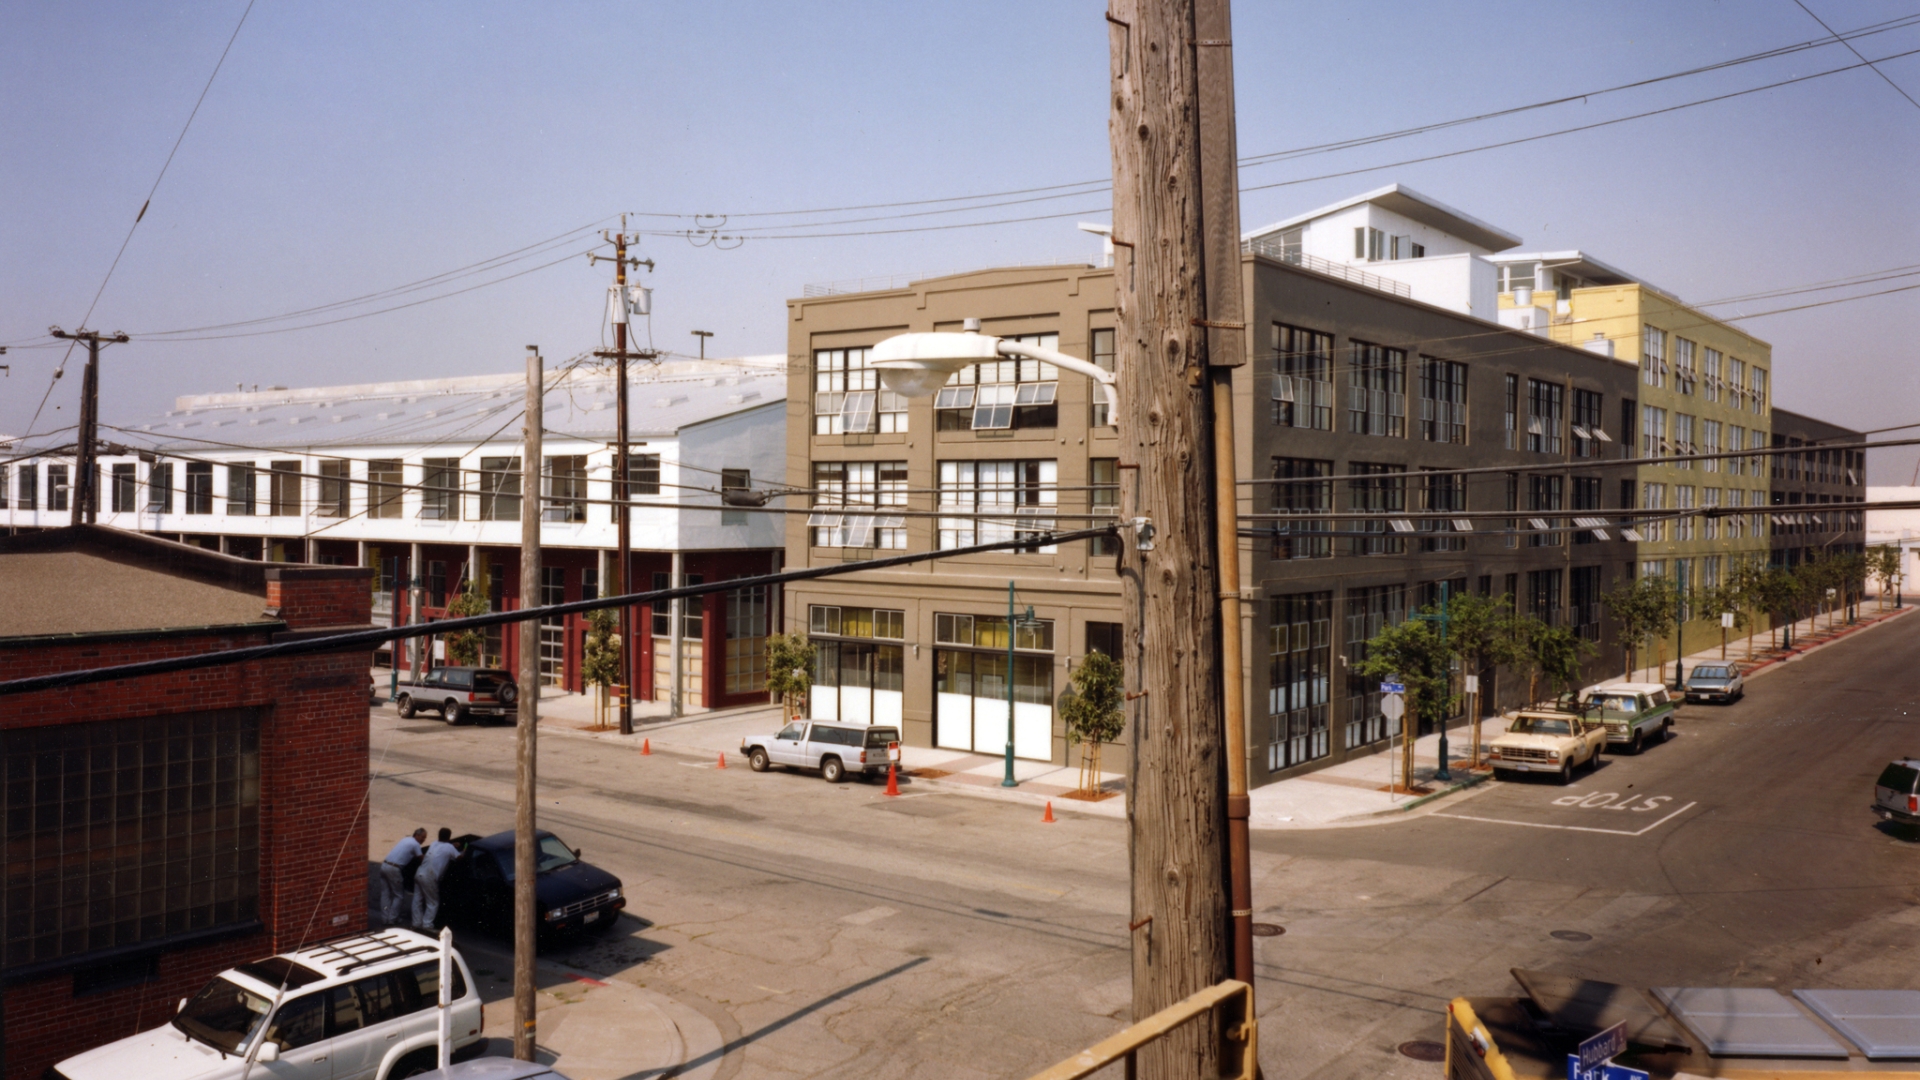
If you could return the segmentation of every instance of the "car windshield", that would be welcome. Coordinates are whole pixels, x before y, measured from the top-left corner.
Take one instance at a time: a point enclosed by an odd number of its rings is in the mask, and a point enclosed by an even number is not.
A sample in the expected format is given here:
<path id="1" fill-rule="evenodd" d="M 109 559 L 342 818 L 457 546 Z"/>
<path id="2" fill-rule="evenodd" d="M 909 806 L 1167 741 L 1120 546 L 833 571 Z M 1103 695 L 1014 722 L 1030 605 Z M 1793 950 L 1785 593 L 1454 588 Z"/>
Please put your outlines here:
<path id="1" fill-rule="evenodd" d="M 536 864 L 537 872 L 544 872 L 579 861 L 573 851 L 559 839 L 550 834 L 539 839 L 536 852 Z"/>
<path id="2" fill-rule="evenodd" d="M 1590 696 L 1587 701 L 1588 709 L 1597 709 L 1602 719 L 1631 719 L 1639 712 L 1637 695 L 1618 693 L 1597 693 Z"/>
<path id="3" fill-rule="evenodd" d="M 173 1024 L 189 1036 L 225 1052 L 235 1052 L 248 1041 L 269 1012 L 271 1004 L 269 999 L 239 986 L 223 978 L 216 978 L 185 1004 L 187 1005 L 173 1018 Z"/>
<path id="4" fill-rule="evenodd" d="M 1513 733 L 1566 736 L 1572 733 L 1569 721 L 1557 719 L 1520 717 L 1515 719 L 1509 729 Z"/>

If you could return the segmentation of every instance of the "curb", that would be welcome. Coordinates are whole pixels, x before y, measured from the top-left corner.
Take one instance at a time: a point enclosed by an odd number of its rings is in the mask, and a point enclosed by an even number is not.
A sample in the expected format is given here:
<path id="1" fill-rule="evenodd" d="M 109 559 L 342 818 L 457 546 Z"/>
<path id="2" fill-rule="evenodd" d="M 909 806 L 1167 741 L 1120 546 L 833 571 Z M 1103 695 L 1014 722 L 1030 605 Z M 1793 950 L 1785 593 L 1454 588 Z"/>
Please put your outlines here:
<path id="1" fill-rule="evenodd" d="M 1862 621 L 1834 633 L 1825 639 L 1813 642 L 1803 647 L 1795 647 L 1754 666 L 1745 673 L 1749 676 L 1771 670 L 1785 663 L 1821 650 L 1859 632 L 1866 631 L 1902 617 L 1916 608 L 1903 607 L 1868 620 Z"/>
<path id="2" fill-rule="evenodd" d="M 1492 779 L 1492 772 L 1484 773 L 1471 773 L 1466 780 L 1458 781 L 1439 791 L 1422 796 L 1391 810 L 1378 813 L 1403 813 L 1456 792 L 1471 788 Z"/>

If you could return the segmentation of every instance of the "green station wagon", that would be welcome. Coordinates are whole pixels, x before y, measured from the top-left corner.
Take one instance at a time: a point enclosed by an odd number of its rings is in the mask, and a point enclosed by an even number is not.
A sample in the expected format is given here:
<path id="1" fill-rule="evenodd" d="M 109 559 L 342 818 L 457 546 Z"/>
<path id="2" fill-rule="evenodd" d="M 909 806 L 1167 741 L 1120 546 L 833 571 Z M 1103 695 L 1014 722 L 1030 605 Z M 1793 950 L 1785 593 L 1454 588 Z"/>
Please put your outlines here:
<path id="1" fill-rule="evenodd" d="M 1608 749 L 1624 746 L 1634 753 L 1640 752 L 1648 742 L 1665 741 L 1671 732 L 1676 706 L 1666 687 L 1657 683 L 1623 682 L 1598 684 L 1587 689 L 1582 698 L 1589 715 L 1597 715 L 1605 725 Z"/>

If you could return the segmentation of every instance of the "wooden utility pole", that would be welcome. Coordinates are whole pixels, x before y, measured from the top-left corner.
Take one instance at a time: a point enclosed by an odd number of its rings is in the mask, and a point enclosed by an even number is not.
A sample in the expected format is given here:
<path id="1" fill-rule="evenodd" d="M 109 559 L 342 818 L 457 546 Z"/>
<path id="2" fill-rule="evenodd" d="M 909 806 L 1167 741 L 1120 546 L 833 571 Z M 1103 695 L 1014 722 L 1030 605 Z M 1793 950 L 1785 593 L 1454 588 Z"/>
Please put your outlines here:
<path id="1" fill-rule="evenodd" d="M 514 1005 L 513 1054 L 517 1060 L 534 1061 L 536 1036 L 535 967 L 537 941 L 535 808 L 538 706 L 540 688 L 539 619 L 519 622 L 519 693 L 516 740 L 516 798 L 513 911 L 514 943 Z M 540 604 L 542 435 L 544 390 L 542 362 L 537 346 L 528 346 L 526 401 L 523 425 L 521 581 L 521 607 Z"/>
<path id="2" fill-rule="evenodd" d="M 88 350 L 88 359 L 84 370 L 76 458 L 76 473 L 72 487 L 72 520 L 83 520 L 89 524 L 95 523 L 101 499 L 96 461 L 98 417 L 98 361 L 102 343 L 125 343 L 131 339 L 123 332 L 107 335 L 84 329 L 69 333 L 55 326 L 51 331 L 53 337 L 86 342 Z"/>
<path id="3" fill-rule="evenodd" d="M 1135 470 L 1137 483 L 1122 489 L 1125 515 L 1152 523 L 1152 549 L 1126 554 L 1124 606 L 1133 690 L 1131 779 L 1128 790 L 1134 1016 L 1139 1020 L 1235 973 L 1235 917 L 1250 908 L 1243 861 L 1230 858 L 1235 838 L 1244 854 L 1245 750 L 1242 710 L 1226 704 L 1239 696 L 1237 542 L 1232 483 L 1231 368 L 1244 360 L 1227 0 L 1114 0 L 1110 13 L 1115 294 L 1123 467 Z M 1216 1074 L 1220 1047 L 1206 1025 L 1187 1025 L 1140 1052 L 1142 1077 L 1190 1077 Z M 1229 791 L 1243 828 L 1229 826 Z"/>
<path id="4" fill-rule="evenodd" d="M 615 349 L 594 352 L 596 357 L 616 360 L 616 441 L 614 467 L 614 515 L 617 527 L 617 555 L 608 586 L 614 596 L 628 592 L 626 580 L 631 561 L 631 513 L 628 360 L 637 358 L 651 360 L 657 357 L 655 350 L 628 351 L 627 269 L 629 265 L 653 268 L 652 260 L 629 260 L 626 254 L 629 237 L 624 231 L 627 216 L 622 215 L 621 231 L 610 238 L 615 243 L 615 287 L 611 309 L 614 314 Z M 634 685 L 632 608 L 624 605 L 618 609 L 619 669 L 624 686 L 619 709 L 619 733 L 633 734 L 632 695 Z M 604 257 L 590 256 L 592 262 Z"/>

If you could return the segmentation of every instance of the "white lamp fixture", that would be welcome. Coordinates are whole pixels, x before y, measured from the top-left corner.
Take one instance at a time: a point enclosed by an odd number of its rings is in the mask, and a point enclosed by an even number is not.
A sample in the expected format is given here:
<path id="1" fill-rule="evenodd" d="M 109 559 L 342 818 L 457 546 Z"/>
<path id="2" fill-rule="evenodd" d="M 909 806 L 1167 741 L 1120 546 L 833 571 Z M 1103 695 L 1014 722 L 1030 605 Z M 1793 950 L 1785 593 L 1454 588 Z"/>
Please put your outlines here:
<path id="1" fill-rule="evenodd" d="M 978 333 L 978 319 L 966 319 L 964 333 L 938 332 L 900 334 L 877 343 L 869 354 L 869 366 L 878 371 L 882 382 L 890 391 L 906 397 L 920 397 L 932 394 L 968 365 L 1010 358 L 1034 359 L 1087 376 L 1104 388 L 1110 420 L 1119 414 L 1114 374 L 1093 364 L 1059 352 Z"/>

